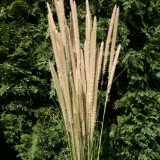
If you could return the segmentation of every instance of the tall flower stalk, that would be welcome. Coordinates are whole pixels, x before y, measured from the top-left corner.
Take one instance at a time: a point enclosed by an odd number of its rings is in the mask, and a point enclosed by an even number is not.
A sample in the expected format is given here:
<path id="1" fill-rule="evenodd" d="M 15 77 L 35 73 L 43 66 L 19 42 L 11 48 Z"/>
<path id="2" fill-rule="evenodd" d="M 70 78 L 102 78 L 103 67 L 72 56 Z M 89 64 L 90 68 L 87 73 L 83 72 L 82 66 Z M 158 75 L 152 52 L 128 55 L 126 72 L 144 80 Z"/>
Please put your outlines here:
<path id="1" fill-rule="evenodd" d="M 68 136 L 68 140 L 70 148 L 71 158 L 73 160 L 90 160 L 99 159 L 100 152 L 101 148 L 101 143 L 103 128 L 104 118 L 108 97 L 110 91 L 121 46 L 119 45 L 116 51 L 116 41 L 117 31 L 119 12 L 119 8 L 114 7 L 111 19 L 107 38 L 105 43 L 103 42 L 98 46 L 96 42 L 97 31 L 97 19 L 95 16 L 92 22 L 89 4 L 88 0 L 86 0 L 86 27 L 84 49 L 81 48 L 79 29 L 76 4 L 74 0 L 70 0 L 71 13 L 70 18 L 70 26 L 68 26 L 65 15 L 64 6 L 64 0 L 54 0 L 56 10 L 59 24 L 59 32 L 56 27 L 49 4 L 47 4 L 48 10 L 48 20 L 54 55 L 56 63 L 54 67 L 50 61 L 49 64 L 51 72 L 53 78 L 59 101 L 61 110 L 63 117 L 66 130 Z M 106 100 L 104 110 L 102 126 L 98 149 L 97 154 L 95 154 L 94 145 L 94 134 L 96 122 L 97 114 L 98 85 L 100 77 L 103 74 L 104 75 L 106 71 L 106 67 L 109 53 L 110 53 L 109 65 L 108 70 L 108 82 L 106 94 Z"/>

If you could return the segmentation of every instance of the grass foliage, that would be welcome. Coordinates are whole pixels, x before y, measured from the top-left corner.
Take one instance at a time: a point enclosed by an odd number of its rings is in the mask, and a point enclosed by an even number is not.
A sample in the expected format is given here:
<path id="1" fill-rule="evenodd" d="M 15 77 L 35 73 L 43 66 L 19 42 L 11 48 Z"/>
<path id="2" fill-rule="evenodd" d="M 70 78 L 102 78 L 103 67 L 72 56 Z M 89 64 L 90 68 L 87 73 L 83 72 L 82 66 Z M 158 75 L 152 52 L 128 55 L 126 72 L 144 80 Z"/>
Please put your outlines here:
<path id="1" fill-rule="evenodd" d="M 77 160 L 86 160 L 99 159 L 101 149 L 101 145 L 103 128 L 104 117 L 108 99 L 108 96 L 110 92 L 118 58 L 120 52 L 121 44 L 116 48 L 116 40 L 118 23 L 119 13 L 119 8 L 114 7 L 111 19 L 107 37 L 106 42 L 102 42 L 98 46 L 96 41 L 97 33 L 97 19 L 95 16 L 92 23 L 90 8 L 88 0 L 86 0 L 86 16 L 85 39 L 84 45 L 80 42 L 79 27 L 77 15 L 77 10 L 75 1 L 71 0 L 70 1 L 71 12 L 70 17 L 70 24 L 68 25 L 65 15 L 64 4 L 63 0 L 54 0 L 59 26 L 59 29 L 56 27 L 49 4 L 47 4 L 48 10 L 48 20 L 54 55 L 56 63 L 55 66 L 50 62 L 49 63 L 50 68 L 59 100 L 61 110 L 63 117 L 66 130 L 68 137 L 68 142 L 70 150 L 70 159 Z M 105 75 L 107 62 L 108 62 L 108 83 L 106 87 L 106 99 L 104 108 L 103 117 L 100 136 L 98 142 L 99 143 L 94 143 L 95 139 L 94 135 L 97 115 L 97 105 L 98 85 L 100 77 L 101 76 Z"/>

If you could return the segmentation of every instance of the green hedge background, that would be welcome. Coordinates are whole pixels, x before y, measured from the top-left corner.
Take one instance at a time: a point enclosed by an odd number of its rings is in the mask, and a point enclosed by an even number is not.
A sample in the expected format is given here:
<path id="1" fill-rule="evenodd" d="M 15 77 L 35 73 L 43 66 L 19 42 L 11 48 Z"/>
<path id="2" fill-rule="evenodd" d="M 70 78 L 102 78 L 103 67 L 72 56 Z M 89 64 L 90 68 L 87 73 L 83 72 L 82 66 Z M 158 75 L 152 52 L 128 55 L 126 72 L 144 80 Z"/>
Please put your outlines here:
<path id="1" fill-rule="evenodd" d="M 4 160 L 8 157 L 8 159 L 12 159 L 15 154 L 15 159 L 28 160 L 53 160 L 64 159 L 68 152 L 67 144 L 67 140 L 57 101 L 57 97 L 51 77 L 48 65 L 48 59 L 54 61 L 54 57 L 52 57 L 52 51 L 47 21 L 47 9 L 45 0 L 1 0 L 0 3 L 0 156 Z M 160 160 L 160 0 L 136 0 L 132 1 L 120 0 L 90 0 L 92 14 L 97 16 L 98 20 L 98 38 L 97 43 L 106 38 L 109 20 L 115 3 L 120 7 L 120 19 L 117 43 L 121 43 L 122 49 L 112 90 L 105 120 L 104 145 L 103 143 L 102 159 L 107 160 Z M 85 7 L 85 0 L 79 0 L 77 3 L 80 31 L 82 42 L 84 41 Z M 104 101 L 105 85 L 99 92 L 99 99 L 102 104 Z M 66 16 L 69 18 L 70 9 L 68 0 L 65 1 Z M 56 15 L 54 6 L 51 7 L 56 20 Z M 101 107 L 100 109 L 99 120 L 101 120 Z M 53 4 L 52 0 L 48 0 L 49 4 Z M 7 153 L 11 153 L 9 158 Z"/>

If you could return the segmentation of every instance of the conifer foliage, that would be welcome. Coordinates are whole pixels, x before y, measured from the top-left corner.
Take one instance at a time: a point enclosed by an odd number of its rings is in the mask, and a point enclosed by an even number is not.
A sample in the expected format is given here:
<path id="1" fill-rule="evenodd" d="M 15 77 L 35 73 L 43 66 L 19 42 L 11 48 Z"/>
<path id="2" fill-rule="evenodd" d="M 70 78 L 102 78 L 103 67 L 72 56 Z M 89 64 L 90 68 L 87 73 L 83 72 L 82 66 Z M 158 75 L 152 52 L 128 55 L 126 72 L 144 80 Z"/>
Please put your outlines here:
<path id="1" fill-rule="evenodd" d="M 108 69 L 110 65 L 105 63 L 111 58 L 106 57 L 105 51 L 107 47 L 105 39 L 109 29 L 109 25 L 111 14 L 116 3 L 120 8 L 120 13 L 117 36 L 117 43 L 122 45 L 121 51 L 113 82 L 106 113 L 104 119 L 102 144 L 100 147 L 100 159 L 115 160 L 159 160 L 160 154 L 160 53 L 160 9 L 159 0 L 136 0 L 132 1 L 120 0 L 90 0 L 90 13 L 92 13 L 92 19 L 96 14 L 97 28 L 96 40 L 96 63 L 98 55 L 100 58 L 101 41 L 104 41 L 103 47 L 100 77 L 103 81 L 103 86 L 99 85 L 98 96 L 98 111 L 96 107 L 96 120 L 91 118 L 92 122 L 97 121 L 92 127 L 94 132 L 92 139 L 97 142 L 95 136 L 99 133 L 103 115 L 103 108 L 106 97 L 106 85 L 108 81 Z M 55 56 L 52 55 L 52 49 L 47 20 L 48 11 L 46 2 L 52 3 L 53 0 L 0 0 L 0 150 L 1 160 L 6 159 L 4 149 L 10 157 L 9 149 L 16 150 L 15 155 L 19 156 L 21 160 L 31 160 L 35 159 L 42 160 L 57 160 L 62 159 L 66 160 L 68 155 L 67 138 L 64 125 L 62 122 L 62 116 L 59 111 L 59 106 L 55 89 L 54 90 L 55 83 L 52 81 L 48 64 L 49 58 L 55 68 L 56 73 L 59 81 L 59 73 Z M 79 33 L 81 54 L 85 63 L 85 45 L 88 41 L 85 42 L 85 28 L 86 6 L 83 0 L 76 0 L 77 7 L 78 27 Z M 70 20 L 70 9 L 69 0 L 64 0 L 66 22 L 70 32 L 74 29 L 73 20 Z M 66 59 L 68 80 L 69 82 L 69 93 L 73 93 L 70 86 L 74 86 L 72 82 L 69 78 L 73 77 L 73 71 L 70 73 L 68 69 L 72 68 L 71 61 L 68 56 Z M 57 23 L 56 9 L 54 5 L 51 5 L 52 12 L 55 22 L 56 28 L 61 35 L 60 28 Z M 77 52 L 75 52 L 74 62 L 77 70 Z M 84 69 L 91 75 L 89 71 L 94 69 L 91 66 Z M 87 26 L 91 28 L 91 33 L 94 23 L 90 22 Z M 80 90 L 85 83 L 78 83 Z M 90 94 L 90 104 L 93 98 L 93 94 Z M 92 81 L 92 91 L 96 80 Z M 104 71 L 107 73 L 102 77 Z M 82 78 L 77 80 L 82 82 Z M 97 71 L 91 76 L 96 75 Z M 77 103 L 82 102 L 78 99 Z M 89 31 L 88 35 L 92 35 Z M 94 43 L 94 39 L 90 38 Z M 109 47 L 113 46 L 109 43 Z M 13 155 L 10 159 L 14 159 Z M 93 64 L 95 63 L 88 59 Z M 76 46 L 71 43 L 70 45 Z"/>

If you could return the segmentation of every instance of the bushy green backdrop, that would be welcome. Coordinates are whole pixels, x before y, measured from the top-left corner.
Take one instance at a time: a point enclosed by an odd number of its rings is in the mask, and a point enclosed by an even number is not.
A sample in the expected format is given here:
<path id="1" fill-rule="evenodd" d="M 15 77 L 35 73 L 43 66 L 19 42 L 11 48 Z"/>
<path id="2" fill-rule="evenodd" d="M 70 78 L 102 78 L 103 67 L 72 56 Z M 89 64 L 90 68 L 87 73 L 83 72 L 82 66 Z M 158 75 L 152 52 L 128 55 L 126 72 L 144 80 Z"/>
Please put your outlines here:
<path id="1" fill-rule="evenodd" d="M 48 29 L 46 0 L 2 0 L 0 3 L 0 129 L 1 135 L 6 141 L 12 149 L 18 151 L 18 155 L 23 160 L 29 159 L 30 160 L 65 159 L 65 156 L 68 152 L 63 124 L 57 101 L 56 95 L 48 66 L 48 59 L 54 61 Z M 122 44 L 122 48 L 115 79 L 112 90 L 105 120 L 105 129 L 104 136 L 106 137 L 103 146 L 102 157 L 106 160 L 159 160 L 160 154 L 160 0 L 136 0 L 132 1 L 120 0 L 90 0 L 92 15 L 97 15 L 98 21 L 98 41 L 105 40 L 108 28 L 109 19 L 111 15 L 112 9 L 115 4 L 119 5 L 120 9 L 120 20 L 118 34 L 118 43 Z M 77 1 L 80 30 L 82 41 L 84 40 L 85 6 L 85 0 Z M 103 107 L 105 83 L 99 92 L 100 101 Z M 69 18 L 69 1 L 65 1 L 66 15 Z M 101 120 L 101 107 L 100 109 L 99 120 Z M 56 17 L 54 6 L 52 9 Z M 52 4 L 51 0 L 48 2 Z"/>

